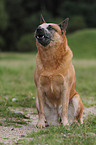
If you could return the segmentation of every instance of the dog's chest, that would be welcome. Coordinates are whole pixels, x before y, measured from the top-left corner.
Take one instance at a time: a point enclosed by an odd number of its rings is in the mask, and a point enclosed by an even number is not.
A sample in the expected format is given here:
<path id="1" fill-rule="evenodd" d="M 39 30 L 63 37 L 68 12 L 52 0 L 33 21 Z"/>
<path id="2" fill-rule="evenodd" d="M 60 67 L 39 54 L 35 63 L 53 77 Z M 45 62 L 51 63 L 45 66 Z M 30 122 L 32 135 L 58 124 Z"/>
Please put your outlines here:
<path id="1" fill-rule="evenodd" d="M 49 75 L 41 75 L 40 78 L 40 84 L 43 95 L 45 97 L 50 101 L 56 103 L 56 102 L 60 103 L 62 93 L 64 86 L 64 78 L 62 74 L 58 74 L 52 75 L 53 74 Z"/>

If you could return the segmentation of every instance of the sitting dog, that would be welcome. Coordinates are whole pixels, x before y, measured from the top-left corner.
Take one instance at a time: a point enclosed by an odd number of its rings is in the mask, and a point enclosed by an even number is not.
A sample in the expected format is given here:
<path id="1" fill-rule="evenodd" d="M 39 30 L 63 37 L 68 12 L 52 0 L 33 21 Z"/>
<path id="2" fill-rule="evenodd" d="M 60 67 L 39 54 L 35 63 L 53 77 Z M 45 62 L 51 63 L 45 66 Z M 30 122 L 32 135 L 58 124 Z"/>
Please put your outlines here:
<path id="1" fill-rule="evenodd" d="M 83 104 L 78 93 L 76 92 L 75 87 L 75 81 L 76 83 L 74 65 L 73 67 L 72 60 L 73 54 L 67 43 L 67 39 L 65 35 L 68 22 L 69 18 L 67 18 L 62 22 L 58 25 L 53 23 L 46 23 L 42 15 L 41 16 L 41 25 L 38 26 L 35 32 L 36 42 L 37 47 L 38 51 L 36 58 L 36 67 L 34 75 L 34 80 L 36 85 L 37 91 L 36 107 L 37 107 L 39 118 L 37 126 L 39 128 L 45 127 L 46 125 L 45 120 L 47 123 L 47 125 L 57 125 L 61 122 L 64 126 L 67 125 L 74 123 L 72 122 L 78 123 L 78 120 L 82 125 L 83 121 Z"/>

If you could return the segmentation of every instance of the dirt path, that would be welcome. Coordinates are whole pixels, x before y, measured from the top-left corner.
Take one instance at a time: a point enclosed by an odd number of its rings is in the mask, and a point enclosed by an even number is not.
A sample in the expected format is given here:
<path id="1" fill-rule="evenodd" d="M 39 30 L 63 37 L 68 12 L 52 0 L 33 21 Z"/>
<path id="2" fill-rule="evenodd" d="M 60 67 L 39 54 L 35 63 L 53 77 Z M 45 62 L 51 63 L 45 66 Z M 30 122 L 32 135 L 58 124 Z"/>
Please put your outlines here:
<path id="1" fill-rule="evenodd" d="M 0 126 L 0 143 L 3 143 L 8 145 L 12 145 L 14 143 L 12 142 L 17 142 L 18 140 L 26 137 L 29 132 L 30 134 L 33 130 L 35 131 L 39 130 L 36 128 L 36 126 L 38 119 L 38 115 L 32 115 L 32 110 L 28 108 L 27 110 L 26 108 L 27 115 L 30 116 L 30 121 L 32 121 L 27 124 L 29 125 L 22 125 L 22 126 L 21 128 L 17 128 L 12 126 L 8 127 Z M 84 117 L 88 115 L 88 114 L 92 114 L 96 115 L 96 106 L 94 107 L 84 108 Z M 12 110 L 19 113 L 24 113 L 25 111 L 17 109 L 16 110 Z"/>
<path id="2" fill-rule="evenodd" d="M 27 125 L 19 125 L 23 127 L 18 128 L 13 126 L 6 127 L 2 126 L 0 126 L 0 143 L 4 143 L 8 145 L 12 145 L 14 143 L 12 142 L 17 142 L 18 140 L 23 138 L 27 136 L 27 134 L 32 132 L 32 130 L 37 131 L 38 129 L 37 130 L 36 126 L 38 119 L 38 115 L 32 115 L 32 111 L 33 109 L 26 108 L 24 112 L 22 109 L 11 109 L 11 110 L 16 112 L 14 113 L 27 113 L 28 118 L 29 116 L 30 116 L 30 120 L 31 121 L 27 123 L 29 124 Z M 25 119 L 26 121 L 27 121 L 27 119 Z M 29 118 L 28 120 L 28 121 L 29 121 L 29 120 Z"/>

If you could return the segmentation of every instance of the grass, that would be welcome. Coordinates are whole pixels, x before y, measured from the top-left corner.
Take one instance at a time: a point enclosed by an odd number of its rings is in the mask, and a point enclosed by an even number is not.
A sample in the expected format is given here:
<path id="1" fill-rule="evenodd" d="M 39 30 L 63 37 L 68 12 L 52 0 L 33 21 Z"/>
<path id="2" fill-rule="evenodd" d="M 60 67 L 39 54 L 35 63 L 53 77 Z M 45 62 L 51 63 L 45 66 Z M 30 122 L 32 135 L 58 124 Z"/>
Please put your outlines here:
<path id="1" fill-rule="evenodd" d="M 26 126 L 27 122 L 22 119 L 30 119 L 23 114 L 21 113 L 15 113 L 8 108 L 5 107 L 7 106 L 2 106 L 1 104 L 0 109 L 0 118 L 2 118 L 0 122 L 0 126 L 5 126 L 14 125 L 15 127 L 19 125 L 16 124 L 23 125 L 25 124 Z"/>
<path id="2" fill-rule="evenodd" d="M 24 55 L 19 54 L 7 53 L 2 53 L 0 56 L 0 117 L 6 118 L 0 121 L 0 125 L 9 125 L 17 122 L 17 124 L 26 124 L 26 122 L 22 120 L 27 116 L 25 116 L 21 114 L 15 114 L 13 115 L 12 111 L 10 111 L 9 107 L 35 107 L 35 101 L 36 91 L 33 80 L 34 76 L 35 61 L 35 57 L 34 53 L 33 55 L 27 54 L 29 55 L 22 54 Z"/>
<path id="3" fill-rule="evenodd" d="M 95 89 L 96 85 L 96 76 L 95 78 L 96 70 L 96 60 L 92 60 L 92 64 L 90 66 L 89 63 L 90 65 L 90 60 L 87 60 L 87 64 L 86 65 L 86 60 L 81 60 L 77 61 L 79 60 L 74 60 L 73 62 L 75 67 L 76 73 L 76 89 L 79 93 L 83 101 L 84 106 L 87 106 L 85 107 L 96 105 L 96 93 Z M 82 62 L 82 64 L 80 67 L 80 61 Z M 86 66 L 84 68 L 84 62 Z"/>
<path id="4" fill-rule="evenodd" d="M 36 54 L 28 53 L 29 54 L 11 53 L 0 53 L 0 125 L 3 126 L 13 125 L 14 123 L 14 127 L 18 127 L 23 124 L 27 124 L 28 119 L 26 116 L 26 114 L 18 113 L 13 112 L 10 108 L 17 108 L 21 107 L 26 108 L 26 107 L 33 108 L 36 106 L 35 100 L 36 92 L 36 88 L 34 84 L 34 72 L 35 68 Z M 73 63 L 75 67 L 76 73 L 76 89 L 79 93 L 83 102 L 84 106 L 88 107 L 96 105 L 96 52 L 95 45 L 96 47 L 96 42 L 94 37 L 96 37 L 96 31 L 95 29 L 93 30 L 87 30 L 75 32 L 75 33 L 68 36 L 69 44 L 71 47 L 74 53 Z M 81 126 L 72 126 L 63 128 L 62 126 L 48 128 L 35 132 L 34 131 L 30 134 L 29 134 L 27 140 L 26 138 L 18 141 L 17 144 L 50 144 L 48 145 L 55 144 L 67 144 L 65 145 L 70 144 L 68 145 L 75 144 L 82 144 L 86 145 L 89 143 L 93 145 L 95 145 L 96 144 L 95 140 L 96 138 L 95 134 L 96 116 L 91 116 L 87 117 L 89 118 L 85 118 L 84 124 Z M 24 120 L 27 119 L 27 121 Z M 89 42 L 90 39 L 90 44 Z"/>
<path id="5" fill-rule="evenodd" d="M 16 144 L 21 144 L 26 145 L 26 142 L 29 145 L 33 145 L 34 143 L 34 145 L 38 144 L 45 145 L 63 145 L 61 144 L 68 145 L 75 145 L 80 144 L 89 145 L 87 144 L 95 145 L 96 143 L 96 133 L 95 135 L 96 130 L 95 130 L 94 126 L 96 123 L 96 116 L 88 116 L 84 122 L 85 122 L 84 124 L 79 126 L 73 125 L 69 127 L 65 127 L 63 128 L 62 126 L 54 127 L 53 126 L 47 129 L 44 129 L 37 132 L 33 131 L 32 133 L 28 135 L 27 140 L 22 140 L 22 139 L 17 142 Z M 28 142 L 28 138 L 30 139 L 29 144 Z"/>
<path id="6" fill-rule="evenodd" d="M 1 98 L 1 102 L 5 103 L 5 100 L 7 100 L 6 106 L 20 106 L 25 107 L 25 103 L 26 105 L 26 107 L 35 107 L 34 102 L 35 102 L 33 98 L 35 98 L 32 96 L 36 96 L 36 90 L 33 81 L 34 77 L 35 59 L 35 55 L 29 55 L 11 54 L 3 54 L 0 56 L 4 56 L 4 59 L 1 59 L 0 64 L 0 77 L 1 75 L 0 82 L 0 92 L 3 92 L 0 94 Z M 13 104 L 12 100 L 13 98 L 16 98 L 16 102 L 15 100 Z M 31 101 L 34 103 L 30 104 L 30 102 Z M 11 57 L 12 55 L 12 59 Z M 13 57 L 14 55 L 14 59 Z"/>
<path id="7" fill-rule="evenodd" d="M 81 58 L 86 59 L 84 58 L 89 59 L 89 58 L 94 59 L 92 58 L 96 59 L 96 29 L 84 29 L 86 30 L 81 30 L 71 34 L 71 35 L 68 36 L 68 43 L 74 54 L 74 57 L 78 59 L 78 58 L 81 59 Z"/>

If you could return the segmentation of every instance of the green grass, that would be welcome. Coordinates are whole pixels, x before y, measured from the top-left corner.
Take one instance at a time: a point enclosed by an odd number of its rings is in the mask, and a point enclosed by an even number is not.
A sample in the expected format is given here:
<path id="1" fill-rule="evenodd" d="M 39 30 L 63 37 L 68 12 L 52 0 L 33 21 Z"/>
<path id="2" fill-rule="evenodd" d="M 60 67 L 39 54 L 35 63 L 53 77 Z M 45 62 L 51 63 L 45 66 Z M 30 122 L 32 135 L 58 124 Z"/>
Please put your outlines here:
<path id="1" fill-rule="evenodd" d="M 16 128 L 16 126 L 20 127 L 20 125 L 25 125 L 28 123 L 22 119 L 30 119 L 23 114 L 21 113 L 16 113 L 12 111 L 8 108 L 5 107 L 7 106 L 0 105 L 0 118 L 2 118 L 0 121 L 0 126 L 7 126 L 14 125 Z"/>
<path id="2" fill-rule="evenodd" d="M 34 85 L 34 80 L 33 82 L 34 77 L 35 59 L 35 55 L 33 54 L 23 54 L 5 53 L 1 53 L 0 56 L 0 117 L 4 118 L 6 119 L 1 119 L 0 124 L 1 125 L 20 124 L 26 124 L 27 122 L 22 120 L 27 116 L 21 115 L 23 114 L 12 113 L 12 111 L 8 108 L 11 107 L 34 107 L 36 106 L 34 96 L 36 96 L 36 89 Z M 15 101 L 13 101 L 14 99 L 15 97 Z"/>
<path id="3" fill-rule="evenodd" d="M 95 92 L 96 88 L 96 76 L 95 78 L 96 72 L 96 60 L 74 60 L 73 63 L 75 67 L 76 73 L 76 89 L 79 93 L 83 101 L 84 106 L 89 107 L 87 106 L 92 106 L 96 105 L 96 90 Z"/>
<path id="4" fill-rule="evenodd" d="M 77 144 L 85 145 L 89 145 L 87 144 L 95 145 L 96 143 L 96 139 L 95 141 L 96 137 L 96 131 L 94 127 L 96 124 L 96 116 L 91 116 L 93 115 L 89 116 L 84 120 L 85 123 L 84 124 L 79 126 L 75 125 L 74 125 L 67 127 L 60 126 L 56 127 L 53 127 L 53 126 L 49 128 L 45 129 L 43 129 L 37 132 L 33 131 L 32 133 L 28 135 L 26 140 L 22 140 L 22 139 L 17 142 L 16 144 L 20 144 L 27 145 L 25 144 L 31 145 L 35 145 L 39 144 L 44 145 L 46 144 L 51 145 L 63 145 L 61 144 L 68 145 L 79 145 Z M 28 139 L 29 137 L 30 141 L 28 143 Z"/>
<path id="5" fill-rule="evenodd" d="M 68 36 L 68 43 L 74 54 L 74 58 L 80 59 L 83 58 L 83 59 L 88 58 L 86 59 L 92 58 L 90 59 L 95 58 L 96 60 L 96 29 L 86 29 L 84 30 L 78 31 L 74 33 L 72 33 L 72 34 Z"/>
<path id="6" fill-rule="evenodd" d="M 10 108 L 27 107 L 32 108 L 36 106 L 35 100 L 36 92 L 36 88 L 34 82 L 34 73 L 36 62 L 35 64 L 36 58 L 36 54 L 28 53 L 29 54 L 13 53 L 0 53 L 0 125 L 6 126 L 15 124 L 14 125 L 14 127 L 18 127 L 23 124 L 24 125 L 28 123 L 28 119 L 26 116 L 26 114 L 18 113 L 13 112 Z M 73 63 L 75 67 L 76 75 L 76 89 L 80 95 L 84 105 L 85 106 L 87 107 L 96 105 L 96 51 L 96 47 L 95 49 L 96 43 L 95 39 L 96 37 L 96 29 L 92 30 L 86 30 L 75 32 L 75 33 L 68 36 L 69 44 L 70 45 L 72 49 L 74 54 Z M 90 116 L 87 118 L 85 118 L 84 123 L 82 126 L 72 126 L 63 128 L 62 126 L 48 128 L 35 132 L 34 131 L 26 138 L 18 141 L 17 144 L 47 144 L 52 145 L 56 144 L 57 145 L 62 144 L 67 145 L 83 144 L 85 145 L 90 144 L 95 145 L 96 143 L 95 141 L 96 137 L 95 130 L 96 120 L 96 116 Z M 27 121 L 24 120 L 27 119 Z M 89 42 L 90 39 L 90 44 Z"/>
<path id="7" fill-rule="evenodd" d="M 35 59 L 35 55 L 33 54 L 34 55 L 26 54 L 28 55 L 16 54 L 9 54 L 5 53 L 7 54 L 1 54 L 0 69 L 0 91 L 1 92 L 0 95 L 1 99 L 0 100 L 3 104 L 6 103 L 6 106 L 14 106 L 31 107 L 35 107 L 34 102 L 36 101 L 33 99 L 35 95 L 36 97 L 36 90 L 34 84 L 34 77 Z M 16 98 L 16 100 L 13 104 L 12 99 L 15 98 Z M 29 102 L 31 101 L 32 103 Z"/>

